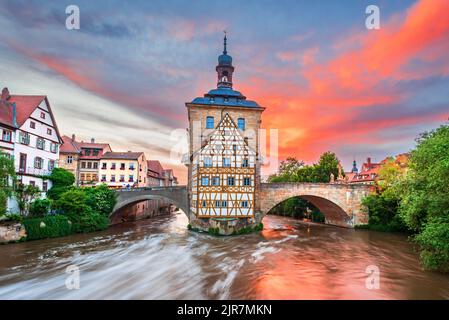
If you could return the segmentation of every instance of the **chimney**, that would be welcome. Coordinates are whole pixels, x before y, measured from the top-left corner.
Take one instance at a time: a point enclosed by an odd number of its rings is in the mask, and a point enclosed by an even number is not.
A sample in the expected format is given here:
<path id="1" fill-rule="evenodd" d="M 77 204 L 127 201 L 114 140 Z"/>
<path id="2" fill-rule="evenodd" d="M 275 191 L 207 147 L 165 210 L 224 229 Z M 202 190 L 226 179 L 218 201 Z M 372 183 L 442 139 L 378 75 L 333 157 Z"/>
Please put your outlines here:
<path id="1" fill-rule="evenodd" d="M 17 109 L 15 101 L 13 104 L 12 102 L 12 122 L 15 127 L 18 127 L 17 120 Z M 3 99 L 3 95 L 2 93 L 2 97 Z"/>
<path id="2" fill-rule="evenodd" d="M 367 164 L 370 165 L 371 163 L 371 157 L 368 157 L 367 160 Z"/>
<path id="3" fill-rule="evenodd" d="M 10 94 L 8 88 L 6 87 L 4 87 L 1 94 L 1 100 L 4 101 L 8 100 L 10 98 Z"/>
<path id="4" fill-rule="evenodd" d="M 74 143 L 75 139 L 75 134 L 72 134 L 72 140 Z"/>
<path id="5" fill-rule="evenodd" d="M 95 139 L 93 138 L 91 138 L 91 143 L 95 143 Z"/>

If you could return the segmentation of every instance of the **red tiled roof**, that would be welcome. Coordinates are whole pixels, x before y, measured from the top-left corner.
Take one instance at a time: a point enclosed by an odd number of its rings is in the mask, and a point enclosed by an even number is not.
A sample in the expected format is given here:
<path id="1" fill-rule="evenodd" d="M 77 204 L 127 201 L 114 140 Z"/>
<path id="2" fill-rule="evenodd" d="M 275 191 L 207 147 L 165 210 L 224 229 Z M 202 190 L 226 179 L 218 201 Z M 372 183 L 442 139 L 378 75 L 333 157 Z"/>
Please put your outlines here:
<path id="1" fill-rule="evenodd" d="M 19 127 L 23 125 L 28 118 L 30 117 L 33 112 L 47 96 L 21 95 L 11 95 L 7 102 L 13 104 L 11 103 L 16 103 L 17 115 L 17 123 Z"/>
<path id="2" fill-rule="evenodd" d="M 32 113 L 46 97 L 44 96 L 13 95 L 9 95 L 5 100 L 1 100 L 0 105 L 0 122 L 9 126 L 14 126 L 13 121 L 13 110 L 12 106 L 14 102 L 16 105 L 16 120 L 18 127 L 22 126 Z"/>
<path id="3" fill-rule="evenodd" d="M 31 115 L 36 108 L 45 100 L 48 106 L 48 110 L 52 119 L 54 127 L 59 139 L 61 139 L 59 131 L 50 106 L 48 102 L 47 97 L 43 95 L 10 95 L 8 89 L 4 88 L 2 91 L 2 96 L 0 99 L 0 123 L 4 124 L 11 127 L 16 127 L 17 123 L 17 128 L 21 127 L 25 122 Z M 13 106 L 14 102 L 16 106 L 16 124 L 13 123 Z"/>
<path id="4" fill-rule="evenodd" d="M 81 151 L 80 149 L 77 145 L 76 141 L 72 140 L 73 139 L 65 135 L 63 136 L 62 137 L 63 143 L 60 148 L 60 153 L 80 153 Z"/>
<path id="5" fill-rule="evenodd" d="M 163 168 L 159 161 L 155 160 L 148 160 L 147 163 L 147 167 L 149 171 L 152 171 L 158 174 L 159 176 L 163 171 L 164 170 Z"/>

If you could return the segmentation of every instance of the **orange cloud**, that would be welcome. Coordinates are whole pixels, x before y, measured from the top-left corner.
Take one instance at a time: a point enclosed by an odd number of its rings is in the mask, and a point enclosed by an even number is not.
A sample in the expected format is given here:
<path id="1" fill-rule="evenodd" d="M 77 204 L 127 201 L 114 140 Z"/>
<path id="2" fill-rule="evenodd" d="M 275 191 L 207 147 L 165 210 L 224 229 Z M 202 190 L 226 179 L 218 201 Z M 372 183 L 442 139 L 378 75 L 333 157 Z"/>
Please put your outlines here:
<path id="1" fill-rule="evenodd" d="M 285 81 L 275 82 L 265 78 L 252 79 L 240 89 L 249 97 L 255 97 L 267 107 L 263 117 L 263 127 L 268 128 L 279 128 L 280 157 L 295 155 L 307 161 L 315 161 L 319 154 L 342 143 L 381 143 L 374 133 L 390 128 L 442 121 L 448 116 L 444 113 L 415 115 L 372 120 L 360 118 L 359 108 L 374 108 L 387 105 L 398 106 L 409 98 L 408 92 L 389 90 L 386 81 L 423 79 L 434 75 L 449 75 L 449 60 L 446 55 L 449 50 L 449 20 L 446 15 L 449 10 L 449 1 L 443 0 L 428 1 L 422 0 L 413 5 L 403 16 L 396 15 L 383 25 L 379 31 L 365 30 L 345 35 L 342 40 L 332 45 L 332 49 L 339 51 L 338 55 L 322 63 L 317 63 L 314 58 L 318 51 L 306 51 L 302 58 L 303 66 L 300 71 L 289 69 L 284 71 L 290 76 L 292 72 L 300 73 L 307 80 L 307 86 Z M 276 54 L 280 61 L 293 62 L 301 61 L 301 57 L 291 50 Z M 416 61 L 431 62 L 434 64 L 417 67 L 412 64 Z M 273 75 L 282 80 L 282 71 L 273 71 Z"/>

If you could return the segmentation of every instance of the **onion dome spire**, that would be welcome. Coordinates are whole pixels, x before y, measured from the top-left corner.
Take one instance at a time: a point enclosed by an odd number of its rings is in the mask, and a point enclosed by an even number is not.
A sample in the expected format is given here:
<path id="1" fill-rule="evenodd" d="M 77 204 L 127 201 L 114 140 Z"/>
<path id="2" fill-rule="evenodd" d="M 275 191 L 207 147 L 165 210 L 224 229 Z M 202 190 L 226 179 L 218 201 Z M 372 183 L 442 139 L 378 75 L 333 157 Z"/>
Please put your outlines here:
<path id="1" fill-rule="evenodd" d="M 218 78 L 217 85 L 218 88 L 232 88 L 232 76 L 234 71 L 234 67 L 232 65 L 232 58 L 227 52 L 227 34 L 224 30 L 225 36 L 224 34 L 223 47 L 223 54 L 218 57 L 218 64 L 216 68 Z"/>

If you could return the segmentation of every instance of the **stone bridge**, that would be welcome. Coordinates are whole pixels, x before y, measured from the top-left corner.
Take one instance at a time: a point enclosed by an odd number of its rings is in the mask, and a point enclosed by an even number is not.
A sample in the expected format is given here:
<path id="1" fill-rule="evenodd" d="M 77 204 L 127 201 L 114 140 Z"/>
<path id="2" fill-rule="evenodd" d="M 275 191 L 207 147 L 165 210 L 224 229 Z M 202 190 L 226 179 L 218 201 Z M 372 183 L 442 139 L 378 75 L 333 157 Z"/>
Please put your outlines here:
<path id="1" fill-rule="evenodd" d="M 126 206 L 143 201 L 148 200 L 155 200 L 159 199 L 168 201 L 186 213 L 186 215 L 189 215 L 189 210 L 187 188 L 186 186 L 175 186 L 173 187 L 146 187 L 142 188 L 120 189 L 117 190 L 117 202 L 110 216 L 111 216 L 120 209 Z"/>
<path id="2" fill-rule="evenodd" d="M 374 186 L 355 184 L 309 183 L 261 183 L 256 196 L 256 223 L 261 222 L 264 216 L 274 207 L 278 204 L 292 197 L 300 197 L 310 202 L 314 205 L 324 214 L 326 224 L 352 228 L 358 224 L 366 224 L 368 221 L 368 215 L 361 203 L 362 198 L 375 191 Z M 177 186 L 175 187 L 151 187 L 128 189 L 121 189 L 117 190 L 117 203 L 111 215 L 123 207 L 146 200 L 161 199 L 168 201 L 183 211 L 190 219 L 187 186 Z"/>
<path id="3" fill-rule="evenodd" d="M 256 217 L 259 222 L 274 207 L 278 204 L 292 197 L 300 197 L 310 202 L 320 210 L 324 214 L 326 224 L 328 224 L 351 228 L 358 224 L 364 224 L 368 223 L 368 213 L 361 203 L 362 198 L 375 191 L 374 186 L 355 184 L 317 183 L 261 183 L 259 191 L 259 211 L 260 216 Z"/>

